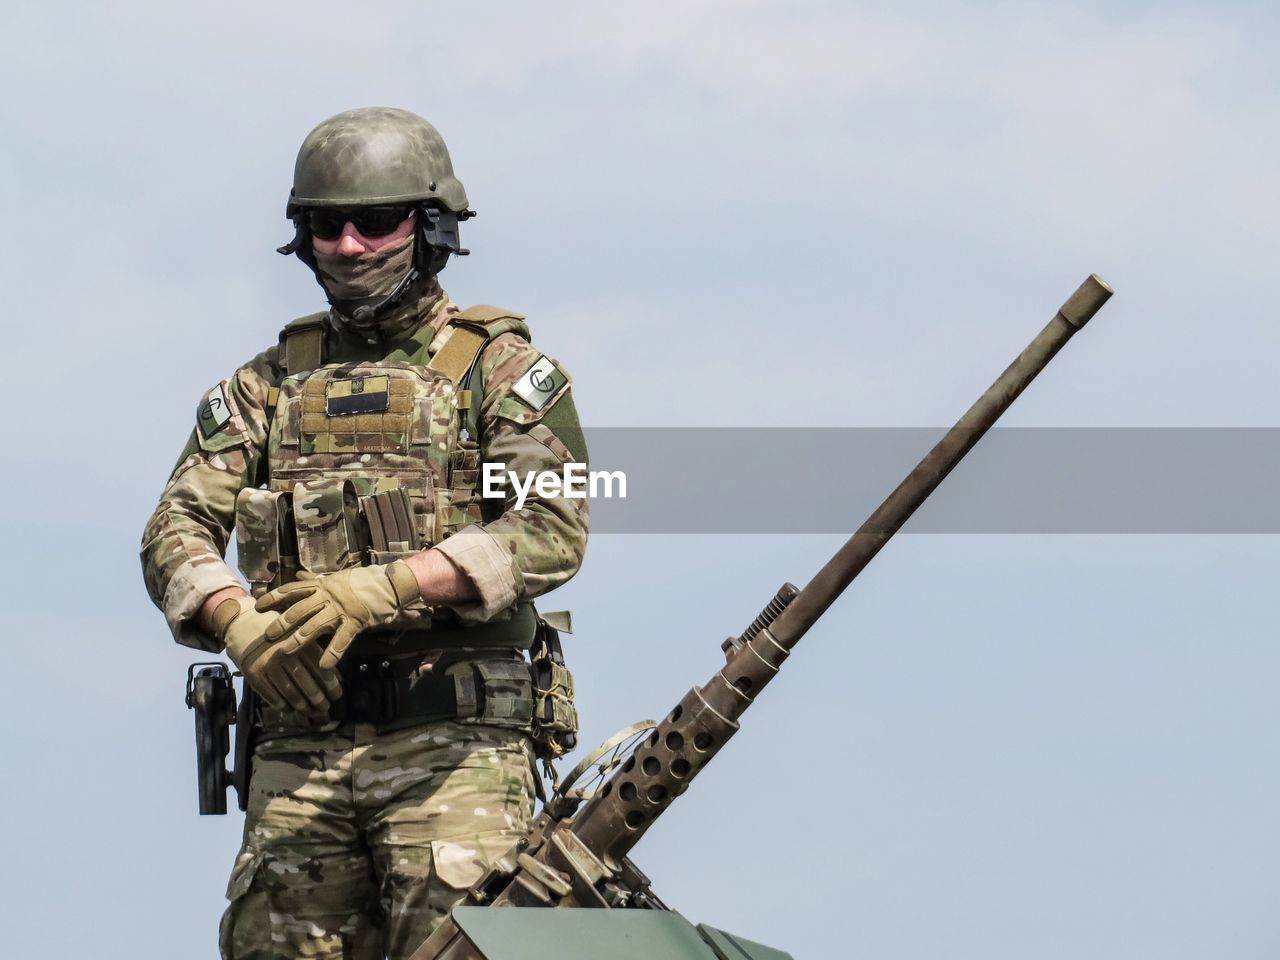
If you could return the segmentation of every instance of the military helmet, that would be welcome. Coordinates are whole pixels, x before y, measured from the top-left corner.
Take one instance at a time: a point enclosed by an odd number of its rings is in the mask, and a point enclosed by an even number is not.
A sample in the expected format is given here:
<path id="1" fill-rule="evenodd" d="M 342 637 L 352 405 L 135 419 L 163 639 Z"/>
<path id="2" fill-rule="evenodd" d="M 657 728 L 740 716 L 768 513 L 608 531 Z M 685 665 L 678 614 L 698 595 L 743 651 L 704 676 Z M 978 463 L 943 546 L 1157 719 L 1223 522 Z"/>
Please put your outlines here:
<path id="1" fill-rule="evenodd" d="M 440 273 L 451 255 L 467 255 L 459 240 L 459 223 L 473 216 L 462 184 L 454 175 L 449 153 L 437 129 L 416 114 L 396 108 L 370 107 L 346 111 L 322 122 L 307 135 L 298 153 L 286 215 L 294 224 L 294 237 L 277 252 L 295 255 L 311 269 L 318 283 L 329 293 L 313 257 L 308 211 L 316 208 L 385 205 L 411 205 L 417 209 L 414 263 L 392 292 L 379 303 L 360 305 L 352 310 L 367 320 L 385 314 L 414 289 Z M 330 303 L 344 314 L 349 306 L 330 298 Z"/>
<path id="2" fill-rule="evenodd" d="M 454 174 L 447 148 L 435 127 L 417 115 L 398 108 L 370 107 L 345 111 L 320 123 L 304 140 L 297 157 L 287 216 L 293 218 L 301 208 L 401 203 L 430 200 L 457 215 L 466 211 L 468 201 L 463 186 Z"/>

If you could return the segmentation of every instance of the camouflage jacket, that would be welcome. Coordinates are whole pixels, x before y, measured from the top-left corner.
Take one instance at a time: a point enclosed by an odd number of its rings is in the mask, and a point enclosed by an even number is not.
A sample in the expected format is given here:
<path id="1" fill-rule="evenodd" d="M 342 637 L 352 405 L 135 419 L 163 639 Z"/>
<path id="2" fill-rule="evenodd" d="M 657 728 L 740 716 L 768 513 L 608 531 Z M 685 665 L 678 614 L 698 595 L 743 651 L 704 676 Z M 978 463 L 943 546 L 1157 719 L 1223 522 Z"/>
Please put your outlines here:
<path id="1" fill-rule="evenodd" d="M 289 388 L 280 345 L 270 347 L 206 393 L 198 409 L 200 417 L 144 531 L 141 557 L 147 589 L 180 644 L 217 652 L 219 646 L 192 621 L 209 595 L 242 582 L 223 560 L 236 519 L 236 499 L 244 489 L 275 485 L 269 451 L 276 451 L 281 428 L 273 406 Z M 578 570 L 585 550 L 588 514 L 586 500 L 530 494 L 519 510 L 509 486 L 506 499 L 476 502 L 425 538 L 454 562 L 477 587 L 478 601 L 454 608 L 462 622 L 483 622 L 570 579 Z M 566 375 L 552 400 L 539 409 L 522 399 L 520 385 L 538 363 L 554 363 L 529 344 L 518 321 L 515 329 L 492 336 L 479 358 L 483 394 L 477 413 L 480 464 L 494 463 L 523 477 L 527 472 L 560 471 L 564 463 L 586 463 L 586 451 Z M 407 355 L 405 341 L 389 344 L 367 340 L 328 318 L 324 364 L 373 365 Z M 417 305 L 422 321 L 410 331 L 414 345 L 432 356 L 455 329 L 450 322 L 459 309 L 442 293 Z M 434 419 L 438 406 L 427 406 Z"/>

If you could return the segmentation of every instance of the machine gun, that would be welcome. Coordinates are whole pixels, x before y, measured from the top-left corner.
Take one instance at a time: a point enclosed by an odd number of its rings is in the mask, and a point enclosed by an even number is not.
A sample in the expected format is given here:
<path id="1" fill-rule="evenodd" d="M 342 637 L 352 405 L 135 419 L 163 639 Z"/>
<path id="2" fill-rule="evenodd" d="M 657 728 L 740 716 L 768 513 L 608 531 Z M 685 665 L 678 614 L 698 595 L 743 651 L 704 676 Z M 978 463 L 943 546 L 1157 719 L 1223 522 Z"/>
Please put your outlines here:
<path id="1" fill-rule="evenodd" d="M 724 642 L 726 664 L 705 685 L 693 689 L 658 723 L 635 724 L 609 740 L 569 775 L 515 845 L 481 878 L 410 960 L 545 960 L 671 958 L 675 960 L 776 960 L 788 955 L 707 927 L 694 927 L 663 904 L 650 890 L 647 878 L 628 860 L 628 852 L 739 729 L 738 719 L 775 675 L 799 640 L 1067 342 L 1113 294 L 1108 284 L 1091 274 L 1036 337 L 801 591 L 786 583 L 745 632 Z M 596 910 L 569 912 L 533 909 L 486 910 L 491 906 L 523 908 L 592 907 Z M 594 775 L 579 783 L 594 764 Z"/>

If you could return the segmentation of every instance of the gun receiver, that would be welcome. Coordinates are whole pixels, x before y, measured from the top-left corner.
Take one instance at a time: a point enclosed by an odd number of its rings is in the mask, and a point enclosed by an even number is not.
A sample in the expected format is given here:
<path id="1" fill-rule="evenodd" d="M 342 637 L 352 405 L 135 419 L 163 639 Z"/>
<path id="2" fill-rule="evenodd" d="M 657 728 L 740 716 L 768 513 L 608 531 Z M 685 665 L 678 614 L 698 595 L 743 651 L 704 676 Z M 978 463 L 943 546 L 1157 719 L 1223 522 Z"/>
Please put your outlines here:
<path id="1" fill-rule="evenodd" d="M 631 755 L 582 806 L 562 793 L 549 802 L 517 845 L 468 893 L 467 905 L 594 907 L 661 906 L 648 890 L 647 880 L 625 857 L 647 830 L 739 728 L 738 719 L 775 675 L 799 640 L 1076 332 L 1088 322 L 1113 293 L 1109 285 L 1091 274 L 1034 339 L 801 591 L 787 584 L 742 636 L 725 641 L 726 664 L 704 686 L 693 688 L 639 744 Z M 483 957 L 450 916 L 412 956 L 410 960 L 460 960 Z"/>

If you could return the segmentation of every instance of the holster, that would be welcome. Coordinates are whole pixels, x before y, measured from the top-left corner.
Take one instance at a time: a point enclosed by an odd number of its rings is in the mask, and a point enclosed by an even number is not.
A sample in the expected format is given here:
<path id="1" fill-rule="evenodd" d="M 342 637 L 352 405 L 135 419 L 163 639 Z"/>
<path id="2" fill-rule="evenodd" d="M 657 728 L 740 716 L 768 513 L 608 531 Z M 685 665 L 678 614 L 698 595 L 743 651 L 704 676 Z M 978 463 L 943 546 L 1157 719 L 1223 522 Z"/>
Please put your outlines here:
<path id="1" fill-rule="evenodd" d="M 186 689 L 186 703 L 195 714 L 199 811 L 202 815 L 226 813 L 226 790 L 229 785 L 236 791 L 238 809 L 246 811 L 259 699 L 250 686 L 244 682 L 242 695 L 237 703 L 231 672 L 223 662 L 193 664 L 189 667 Z M 233 768 L 229 771 L 225 768 L 230 744 L 230 729 L 235 725 Z"/>
<path id="2" fill-rule="evenodd" d="M 257 722 L 261 699 L 246 680 L 242 685 L 242 694 L 236 713 L 232 776 L 231 784 L 236 794 L 238 807 L 242 812 L 247 810 L 249 795 L 249 787 L 252 774 L 252 763 L 258 728 Z"/>
<path id="3" fill-rule="evenodd" d="M 194 713 L 197 755 L 197 768 L 199 811 L 202 815 L 226 813 L 226 792 L 229 776 L 225 766 L 229 745 L 229 728 L 234 722 L 236 704 L 230 670 L 221 662 L 191 664 L 188 670 L 185 702 Z"/>

